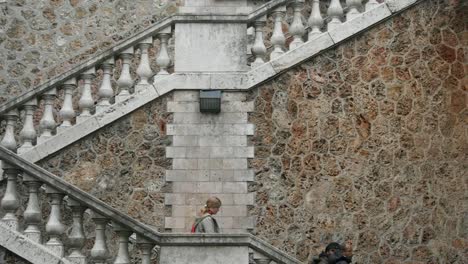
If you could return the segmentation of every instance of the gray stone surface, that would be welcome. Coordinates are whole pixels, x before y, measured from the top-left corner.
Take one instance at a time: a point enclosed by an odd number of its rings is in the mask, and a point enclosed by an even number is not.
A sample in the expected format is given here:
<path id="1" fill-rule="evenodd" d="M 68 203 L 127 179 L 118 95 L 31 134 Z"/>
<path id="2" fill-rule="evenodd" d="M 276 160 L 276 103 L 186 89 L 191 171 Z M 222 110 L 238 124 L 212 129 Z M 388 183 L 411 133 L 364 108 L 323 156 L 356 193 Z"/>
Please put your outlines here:
<path id="1" fill-rule="evenodd" d="M 223 23 L 219 24 L 207 23 L 183 23 L 175 25 L 175 72 L 214 72 L 245 71 L 247 68 L 247 56 L 245 51 L 247 43 L 246 37 L 246 25 L 237 23 Z"/>
<path id="2" fill-rule="evenodd" d="M 0 246 L 1 246 L 18 255 L 25 259 L 33 264 L 73 264 L 64 258 L 59 257 L 55 255 L 44 247 L 38 244 L 31 241 L 27 238 L 18 232 L 13 231 L 7 227 L 5 227 L 0 221 L 0 233 L 2 234 L 0 237 Z"/>
<path id="3" fill-rule="evenodd" d="M 198 247 L 193 247 L 186 246 L 182 247 L 161 247 L 160 264 L 217 264 L 221 263 L 228 264 L 245 264 L 249 262 L 249 252 L 247 247 L 234 246 L 230 247 L 219 247 L 221 246 L 204 247 L 202 250 Z"/>

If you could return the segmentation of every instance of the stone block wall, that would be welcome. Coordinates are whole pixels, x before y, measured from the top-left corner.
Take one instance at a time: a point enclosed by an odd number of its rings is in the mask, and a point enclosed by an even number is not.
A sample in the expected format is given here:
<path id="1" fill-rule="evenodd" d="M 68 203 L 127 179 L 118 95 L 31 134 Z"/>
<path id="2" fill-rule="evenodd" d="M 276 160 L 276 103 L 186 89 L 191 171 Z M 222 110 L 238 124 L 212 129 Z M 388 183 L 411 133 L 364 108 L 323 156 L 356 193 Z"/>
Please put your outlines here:
<path id="1" fill-rule="evenodd" d="M 254 234 L 305 261 L 311 255 L 317 255 L 328 242 L 352 240 L 354 246 L 356 263 L 468 263 L 467 249 L 468 211 L 466 197 L 468 188 L 466 160 L 468 151 L 466 126 L 468 77 L 467 72 L 468 22 L 466 18 L 467 5 L 457 1 L 426 1 L 400 15 L 292 69 L 270 82 L 252 91 L 249 98 L 255 102 L 255 110 L 248 120 L 256 126 L 255 134 L 249 143 L 255 145 L 255 158 L 248 164 L 256 173 L 255 182 L 249 185 L 249 191 L 256 191 L 255 207 L 250 213 L 258 217 Z"/>
<path id="2" fill-rule="evenodd" d="M 213 196 L 220 198 L 223 204 L 216 218 L 219 222 L 223 232 L 243 232 L 254 227 L 254 219 L 247 214 L 247 206 L 254 204 L 254 194 L 247 191 L 247 183 L 253 181 L 253 171 L 247 168 L 247 159 L 254 157 L 253 147 L 247 145 L 247 136 L 253 134 L 254 130 L 253 125 L 248 123 L 248 112 L 253 111 L 253 103 L 245 100 L 246 94 L 238 92 L 222 92 L 221 114 L 199 113 L 199 91 L 175 91 L 174 96 L 174 101 L 168 102 L 167 111 L 173 113 L 173 123 L 167 125 L 167 134 L 172 136 L 173 142 L 172 146 L 166 147 L 166 157 L 173 159 L 172 169 L 166 171 L 166 181 L 172 183 L 172 193 L 165 193 L 165 204 L 171 206 L 172 210 L 171 217 L 166 217 L 165 228 L 175 232 L 185 232 L 189 231 L 199 211 L 204 205 L 208 197 Z"/>

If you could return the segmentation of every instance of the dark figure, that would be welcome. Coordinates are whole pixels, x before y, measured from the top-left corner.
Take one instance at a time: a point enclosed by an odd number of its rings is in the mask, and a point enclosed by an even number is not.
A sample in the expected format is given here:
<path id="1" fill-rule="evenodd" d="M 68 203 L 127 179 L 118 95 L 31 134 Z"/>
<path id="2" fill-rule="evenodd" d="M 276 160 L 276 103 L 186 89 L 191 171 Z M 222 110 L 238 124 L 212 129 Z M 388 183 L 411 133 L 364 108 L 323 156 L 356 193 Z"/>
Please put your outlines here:
<path id="1" fill-rule="evenodd" d="M 346 264 L 351 263 L 352 253 L 352 245 L 347 243 L 346 245 L 341 245 L 335 242 L 328 244 L 324 252 L 320 253 L 319 257 L 314 257 L 311 263 L 314 264 Z"/>

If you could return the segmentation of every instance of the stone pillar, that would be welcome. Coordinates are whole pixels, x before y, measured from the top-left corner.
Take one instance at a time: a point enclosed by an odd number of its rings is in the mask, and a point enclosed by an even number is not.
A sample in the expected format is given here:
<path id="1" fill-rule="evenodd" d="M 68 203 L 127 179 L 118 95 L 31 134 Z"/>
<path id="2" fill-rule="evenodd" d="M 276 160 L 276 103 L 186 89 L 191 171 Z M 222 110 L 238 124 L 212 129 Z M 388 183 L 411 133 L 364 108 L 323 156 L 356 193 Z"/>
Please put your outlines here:
<path id="1" fill-rule="evenodd" d="M 202 23 L 177 23 L 175 26 L 175 51 L 174 66 L 175 72 L 217 72 L 244 71 L 248 70 L 247 63 L 247 23 L 236 23 L 213 19 L 211 21 Z M 185 6 L 179 8 L 179 15 L 189 14 L 204 15 L 225 15 L 240 16 L 245 15 L 251 12 L 252 8 L 247 5 L 247 0 L 185 0 Z"/>
<path id="2" fill-rule="evenodd" d="M 166 193 L 165 204 L 172 206 L 172 216 L 165 219 L 165 227 L 175 232 L 189 232 L 195 217 L 209 196 L 216 196 L 220 198 L 223 204 L 220 211 L 216 216 L 223 232 L 228 233 L 245 232 L 254 227 L 255 218 L 248 216 L 247 205 L 254 205 L 254 194 L 247 191 L 247 183 L 254 180 L 254 172 L 248 169 L 247 159 L 254 156 L 253 146 L 247 146 L 247 136 L 254 134 L 254 126 L 248 123 L 248 112 L 252 112 L 254 107 L 253 102 L 246 101 L 246 93 L 224 91 L 222 95 L 221 113 L 217 114 L 199 113 L 199 91 L 175 91 L 174 100 L 168 103 L 168 111 L 174 113 L 173 124 L 168 124 L 167 133 L 173 136 L 173 145 L 166 148 L 166 156 L 173 159 L 173 165 L 171 170 L 166 171 L 166 181 L 172 182 L 172 193 Z"/>

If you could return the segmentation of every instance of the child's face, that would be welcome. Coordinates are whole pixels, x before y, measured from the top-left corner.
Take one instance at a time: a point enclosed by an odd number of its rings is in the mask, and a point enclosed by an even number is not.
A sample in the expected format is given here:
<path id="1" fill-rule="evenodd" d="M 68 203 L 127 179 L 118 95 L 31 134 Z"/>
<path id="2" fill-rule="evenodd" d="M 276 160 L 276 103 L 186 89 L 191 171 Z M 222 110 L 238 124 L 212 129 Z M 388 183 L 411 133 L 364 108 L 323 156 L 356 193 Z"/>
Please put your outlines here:
<path id="1" fill-rule="evenodd" d="M 210 208 L 211 213 L 214 215 L 218 213 L 219 209 L 220 208 Z"/>

